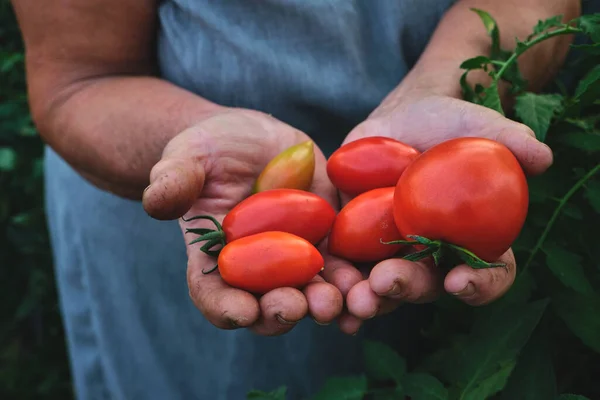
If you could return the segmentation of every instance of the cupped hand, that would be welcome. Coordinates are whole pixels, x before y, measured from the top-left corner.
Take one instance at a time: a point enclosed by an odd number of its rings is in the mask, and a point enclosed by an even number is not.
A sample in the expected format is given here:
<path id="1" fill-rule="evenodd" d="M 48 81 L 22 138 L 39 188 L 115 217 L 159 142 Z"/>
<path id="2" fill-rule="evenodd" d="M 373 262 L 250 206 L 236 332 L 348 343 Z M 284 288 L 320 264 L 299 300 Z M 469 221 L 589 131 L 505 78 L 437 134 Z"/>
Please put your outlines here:
<path id="1" fill-rule="evenodd" d="M 163 220 L 209 214 L 221 223 L 228 211 L 251 194 L 252 186 L 262 170 L 273 157 L 290 146 L 309 140 L 305 134 L 263 113 L 245 110 L 228 109 L 202 121 L 179 134 L 168 143 L 160 160 L 151 171 L 150 186 L 144 191 L 143 206 L 152 217 Z M 187 275 L 190 296 L 196 306 L 211 323 L 222 329 L 248 328 L 260 335 L 278 335 L 290 331 L 298 321 L 309 315 L 319 323 L 329 323 L 341 313 L 344 299 L 339 290 L 318 275 L 302 291 L 294 288 L 279 288 L 260 296 L 229 286 L 222 279 L 217 270 L 208 274 L 201 272 L 213 268 L 216 260 L 202 252 L 199 244 L 187 245 L 188 264 Z M 316 167 L 311 191 L 321 196 L 337 208 L 337 195 L 326 174 L 326 161 L 321 151 L 315 146 Z M 184 234 L 187 228 L 211 228 L 209 220 L 184 221 L 179 219 L 187 244 L 192 240 Z"/>
<path id="2" fill-rule="evenodd" d="M 486 269 L 473 269 L 465 264 L 454 267 L 445 275 L 428 259 L 415 262 L 394 258 L 379 262 L 363 278 L 356 268 L 348 263 L 340 264 L 326 275 L 326 279 L 342 290 L 346 299 L 347 311 L 340 317 L 346 332 L 350 333 L 360 327 L 362 321 L 392 311 L 404 302 L 417 303 L 431 302 L 438 298 L 444 291 L 473 306 L 488 304 L 502 296 L 510 287 L 515 279 L 516 265 L 513 253 L 510 249 L 497 261 L 504 263 L 506 267 Z M 530 175 L 540 174 L 552 164 L 552 153 L 550 148 L 536 139 L 534 133 L 525 125 L 509 120 L 496 111 L 455 98 L 428 94 L 418 95 L 397 95 L 391 94 L 369 117 L 349 134 L 344 143 L 348 143 L 363 137 L 376 136 L 392 137 L 423 151 L 446 140 L 458 137 L 481 137 L 495 140 L 507 146 L 517 158 L 525 172 Z M 347 201 L 349 197 L 343 196 L 343 202 Z"/>

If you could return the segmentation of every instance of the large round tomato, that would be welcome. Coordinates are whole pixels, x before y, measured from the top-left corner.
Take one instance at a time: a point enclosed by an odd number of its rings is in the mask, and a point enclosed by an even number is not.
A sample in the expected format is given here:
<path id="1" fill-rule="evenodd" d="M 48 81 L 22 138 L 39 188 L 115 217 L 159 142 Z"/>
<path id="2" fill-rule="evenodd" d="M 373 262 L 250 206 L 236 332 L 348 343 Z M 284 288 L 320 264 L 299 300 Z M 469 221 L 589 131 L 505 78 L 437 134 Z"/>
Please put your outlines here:
<path id="1" fill-rule="evenodd" d="M 266 231 L 283 231 L 294 234 L 303 238 L 314 244 L 320 242 L 330 230 L 336 214 L 332 206 L 321 197 L 313 193 L 295 189 L 272 189 L 252 195 L 235 206 L 225 217 L 222 225 L 225 236 L 226 242 L 231 242 L 242 237 Z"/>
<path id="2" fill-rule="evenodd" d="M 401 239 L 400 234 L 394 223 L 393 208 L 394 187 L 388 187 L 371 190 L 352 199 L 339 213 L 334 221 L 328 240 L 328 249 L 331 254 L 355 262 L 369 262 L 382 260 L 391 257 L 400 249 L 401 245 L 389 245 L 380 243 Z"/>
<path id="3" fill-rule="evenodd" d="M 291 287 L 300 288 L 308 283 L 324 266 L 324 259 L 316 247 L 301 237 L 285 232 L 270 231 L 244 237 L 231 242 L 224 246 L 219 255 L 218 262 L 219 271 L 223 280 L 231 286 L 258 294 L 263 294 L 278 287 Z"/>
<path id="4" fill-rule="evenodd" d="M 334 186 L 344 193 L 354 196 L 373 189 L 395 186 L 406 167 L 419 155 L 419 151 L 395 139 L 384 137 L 366 137 L 349 143 L 342 146 L 331 155 L 327 163 L 327 173 Z"/>
<path id="5" fill-rule="evenodd" d="M 498 142 L 488 139 L 467 137 L 448 140 L 427 150 L 406 169 L 396 185 L 394 196 L 394 217 L 396 225 L 405 239 L 407 235 L 418 235 L 434 240 L 439 240 L 465 248 L 485 261 L 493 262 L 508 250 L 520 232 L 528 212 L 528 189 L 526 177 L 518 161 L 508 148 Z"/>

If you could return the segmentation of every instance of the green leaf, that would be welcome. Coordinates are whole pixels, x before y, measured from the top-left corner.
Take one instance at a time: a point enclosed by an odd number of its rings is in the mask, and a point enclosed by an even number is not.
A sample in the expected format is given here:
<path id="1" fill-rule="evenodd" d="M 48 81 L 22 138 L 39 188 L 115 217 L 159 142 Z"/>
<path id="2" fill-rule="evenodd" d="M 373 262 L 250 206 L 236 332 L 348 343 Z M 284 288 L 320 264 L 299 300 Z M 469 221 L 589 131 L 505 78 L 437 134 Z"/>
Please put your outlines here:
<path id="1" fill-rule="evenodd" d="M 558 133 L 555 137 L 559 143 L 563 144 L 576 149 L 581 150 L 588 153 L 591 153 L 600 151 L 600 133 L 589 133 L 576 131 L 574 132 L 570 132 Z"/>
<path id="2" fill-rule="evenodd" d="M 435 363 L 430 364 L 430 369 L 446 382 L 452 382 L 458 389 L 458 394 L 462 400 L 473 399 L 476 394 L 479 399 L 487 398 L 501 389 L 514 365 L 514 359 L 526 342 L 538 323 L 548 304 L 548 300 L 540 300 L 525 305 L 519 304 L 505 307 L 492 314 L 487 314 L 477 320 L 471 332 L 467 338 L 435 358 Z"/>
<path id="3" fill-rule="evenodd" d="M 534 36 L 538 35 L 551 28 L 555 27 L 559 27 L 563 26 L 562 20 L 564 15 L 558 15 L 549 18 L 545 20 L 540 20 L 534 28 L 532 33 L 527 39 L 527 41 L 531 40 Z"/>
<path id="4" fill-rule="evenodd" d="M 600 214 L 600 181 L 596 180 L 594 181 L 590 181 L 586 184 L 585 189 L 585 196 L 588 200 L 590 204 L 596 212 Z"/>
<path id="5" fill-rule="evenodd" d="M 600 42 L 600 14 L 591 14 L 583 15 L 578 18 L 578 24 L 579 28 L 583 30 L 594 42 Z"/>
<path id="6" fill-rule="evenodd" d="M 573 44 L 571 46 L 572 48 L 581 50 L 591 55 L 600 55 L 600 43 L 596 43 L 592 44 L 583 44 L 579 45 Z"/>
<path id="7" fill-rule="evenodd" d="M 546 400 L 553 399 L 557 396 L 556 385 L 556 379 L 551 356 L 549 334 L 547 329 L 540 329 L 538 328 L 525 347 L 519 357 L 516 367 L 510 376 L 499 400 L 511 400 L 523 398 L 529 400 Z"/>
<path id="8" fill-rule="evenodd" d="M 575 335 L 587 346 L 600 354 L 600 312 L 600 297 L 597 293 L 591 296 L 587 296 L 565 289 L 564 291 L 552 292 L 553 306 L 557 314 L 565 323 L 571 331 Z"/>
<path id="9" fill-rule="evenodd" d="M 364 376 L 349 376 L 345 377 L 333 377 L 328 379 L 318 393 L 310 399 L 312 400 L 362 400 L 368 390 L 367 378 Z"/>
<path id="10" fill-rule="evenodd" d="M 522 122 L 530 127 L 535 133 L 537 139 L 543 142 L 545 141 L 547 132 L 550 126 L 552 119 L 562 107 L 562 96 L 555 94 L 537 94 L 526 92 L 516 97 L 515 110 L 515 114 Z"/>
<path id="11" fill-rule="evenodd" d="M 15 151 L 11 148 L 0 148 L 0 171 L 11 171 L 15 168 L 17 156 Z"/>
<path id="12" fill-rule="evenodd" d="M 448 391 L 440 381 L 432 375 L 424 373 L 411 373 L 404 376 L 403 385 L 406 395 L 410 396 L 411 400 L 448 400 Z"/>
<path id="13" fill-rule="evenodd" d="M 280 387 L 270 392 L 266 392 L 257 390 L 253 390 L 247 393 L 246 400 L 285 400 L 286 396 L 287 388 L 284 386 L 280 386 Z"/>
<path id="14" fill-rule="evenodd" d="M 515 361 L 512 360 L 501 363 L 501 365 L 497 371 L 481 380 L 475 384 L 459 391 L 460 395 L 459 400 L 477 400 L 486 399 L 503 389 L 515 365 Z"/>
<path id="15" fill-rule="evenodd" d="M 552 272 L 565 286 L 584 294 L 593 294 L 594 290 L 585 275 L 584 269 L 581 264 L 582 258 L 580 255 L 571 252 L 552 243 L 547 243 L 542 250 L 546 255 L 546 263 L 548 267 Z"/>
<path id="16" fill-rule="evenodd" d="M 465 60 L 460 66 L 460 68 L 463 69 L 471 70 L 476 69 L 484 69 L 491 61 L 492 60 L 488 57 L 484 56 L 478 56 Z"/>
<path id="17" fill-rule="evenodd" d="M 406 361 L 401 357 L 390 347 L 382 343 L 368 340 L 366 340 L 364 346 L 364 353 L 367 372 L 368 376 L 381 381 L 390 379 L 398 383 L 402 383 L 402 378 L 406 371 Z"/>
<path id="18" fill-rule="evenodd" d="M 0 73 L 6 73 L 10 70 L 14 68 L 15 68 L 16 64 L 20 63 L 23 61 L 24 57 L 22 53 L 14 53 L 12 54 L 6 55 L 0 59 L 2 61 L 0 64 Z"/>
<path id="19" fill-rule="evenodd" d="M 474 8 L 470 9 L 476 13 L 477 13 L 483 23 L 488 34 L 492 40 L 492 46 L 491 52 L 492 58 L 496 58 L 497 55 L 500 51 L 500 38 L 499 29 L 496 22 L 492 16 L 488 12 Z"/>
<path id="20" fill-rule="evenodd" d="M 574 94 L 574 98 L 581 101 L 584 105 L 593 104 L 596 99 L 600 96 L 600 64 L 592 68 L 578 84 Z"/>
<path id="21" fill-rule="evenodd" d="M 557 400 L 590 400 L 589 398 L 581 395 L 569 394 L 563 394 L 559 396 Z"/>
<path id="22" fill-rule="evenodd" d="M 405 394 L 404 390 L 400 387 L 396 387 L 394 388 L 381 388 L 375 389 L 371 391 L 372 397 L 373 400 L 396 400 L 405 398 Z"/>
<path id="23" fill-rule="evenodd" d="M 489 108 L 499 112 L 504 116 L 504 112 L 502 108 L 498 87 L 496 82 L 494 80 L 484 91 L 484 95 L 482 105 Z"/>
<path id="24" fill-rule="evenodd" d="M 477 104 L 479 104 L 479 98 L 471 87 L 467 81 L 468 70 L 461 75 L 460 81 L 460 85 L 462 90 L 462 96 L 465 101 L 471 102 Z"/>

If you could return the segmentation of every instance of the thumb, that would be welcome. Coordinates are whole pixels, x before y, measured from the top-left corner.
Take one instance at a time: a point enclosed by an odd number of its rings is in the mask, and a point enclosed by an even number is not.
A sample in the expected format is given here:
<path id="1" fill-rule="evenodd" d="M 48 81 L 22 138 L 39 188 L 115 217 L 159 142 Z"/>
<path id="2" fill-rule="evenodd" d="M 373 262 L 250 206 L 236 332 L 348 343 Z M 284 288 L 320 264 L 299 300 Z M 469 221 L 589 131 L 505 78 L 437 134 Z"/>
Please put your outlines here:
<path id="1" fill-rule="evenodd" d="M 152 169 L 150 175 L 150 184 L 143 193 L 142 202 L 145 211 L 152 217 L 159 220 L 172 220 L 183 216 L 200 196 L 205 182 L 205 173 L 204 164 L 201 157 L 193 156 L 188 152 L 184 141 L 176 139 L 165 148 L 162 158 Z"/>

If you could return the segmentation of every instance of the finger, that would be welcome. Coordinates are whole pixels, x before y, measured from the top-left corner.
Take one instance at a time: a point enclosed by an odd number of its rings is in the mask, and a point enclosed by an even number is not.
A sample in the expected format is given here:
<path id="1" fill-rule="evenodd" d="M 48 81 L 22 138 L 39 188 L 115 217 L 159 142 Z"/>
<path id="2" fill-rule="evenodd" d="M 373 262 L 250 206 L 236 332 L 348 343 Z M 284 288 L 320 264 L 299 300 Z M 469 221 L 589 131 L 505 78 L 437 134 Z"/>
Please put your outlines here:
<path id="1" fill-rule="evenodd" d="M 307 300 L 302 292 L 297 289 L 288 287 L 281 287 L 273 290 L 267 293 L 260 298 L 260 303 L 261 315 L 257 322 L 250 328 L 254 333 L 265 336 L 277 336 L 289 332 L 299 321 L 305 317 L 308 311 L 308 305 Z"/>
<path id="2" fill-rule="evenodd" d="M 438 298 L 443 291 L 443 275 L 439 269 L 434 266 L 430 261 L 424 261 L 414 262 L 398 258 L 381 261 L 373 268 L 369 277 L 370 288 L 379 296 L 384 296 L 388 298 L 413 303 L 422 303 L 431 302 Z"/>
<path id="3" fill-rule="evenodd" d="M 365 320 L 370 319 L 378 315 L 382 315 L 392 311 L 400 305 L 401 301 L 380 296 L 375 293 L 370 287 L 368 280 L 364 280 L 355 285 L 349 292 L 345 302 L 349 313 L 360 319 Z"/>
<path id="4" fill-rule="evenodd" d="M 500 267 L 481 269 L 474 269 L 466 265 L 460 265 L 452 269 L 446 276 L 444 285 L 447 292 L 454 295 L 469 305 L 477 306 L 487 304 L 499 298 L 506 293 L 515 280 L 516 268 L 515 258 L 511 249 L 500 258 L 499 262 L 505 263 L 506 267 Z"/>
<path id="5" fill-rule="evenodd" d="M 319 247 L 321 249 L 325 263 L 324 269 L 321 274 L 325 280 L 335 286 L 341 293 L 344 298 L 346 297 L 350 289 L 359 282 L 363 280 L 363 276 L 359 270 L 347 261 L 333 256 L 327 253 L 327 240 L 326 238 Z"/>
<path id="6" fill-rule="evenodd" d="M 356 335 L 364 321 L 356 317 L 345 311 L 340 316 L 338 319 L 338 325 L 341 331 L 346 334 L 351 335 Z"/>
<path id="7" fill-rule="evenodd" d="M 523 124 L 508 120 L 503 120 L 503 128 L 495 130 L 491 138 L 507 146 L 519 161 L 525 172 L 530 175 L 537 175 L 542 173 L 549 168 L 553 161 L 553 154 L 551 149 L 545 144 L 537 140 L 534 133 L 530 128 Z"/>
<path id="8" fill-rule="evenodd" d="M 307 300 L 309 313 L 316 323 L 322 325 L 328 325 L 339 316 L 342 311 L 344 302 L 341 292 L 334 286 L 326 282 L 320 276 L 316 278 L 304 288 L 303 292 Z"/>
<path id="9" fill-rule="evenodd" d="M 210 323 L 222 329 L 232 329 L 251 326 L 259 318 L 260 308 L 257 299 L 251 294 L 245 291 L 228 286 L 222 279 L 217 271 L 204 275 L 201 270 L 211 266 L 214 261 L 198 251 L 191 255 L 188 262 L 187 279 L 190 296 L 196 306 Z"/>
<path id="10" fill-rule="evenodd" d="M 188 154 L 189 145 L 184 139 L 188 136 L 184 132 L 171 141 L 166 147 L 161 160 L 152 168 L 150 175 L 150 184 L 143 193 L 142 202 L 144 208 L 149 215 L 156 219 L 163 220 L 177 219 L 186 213 L 200 196 L 205 182 L 205 170 L 198 154 L 194 156 Z"/>

